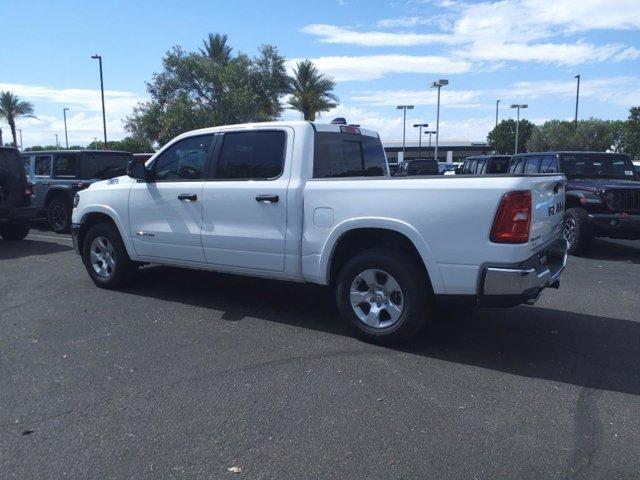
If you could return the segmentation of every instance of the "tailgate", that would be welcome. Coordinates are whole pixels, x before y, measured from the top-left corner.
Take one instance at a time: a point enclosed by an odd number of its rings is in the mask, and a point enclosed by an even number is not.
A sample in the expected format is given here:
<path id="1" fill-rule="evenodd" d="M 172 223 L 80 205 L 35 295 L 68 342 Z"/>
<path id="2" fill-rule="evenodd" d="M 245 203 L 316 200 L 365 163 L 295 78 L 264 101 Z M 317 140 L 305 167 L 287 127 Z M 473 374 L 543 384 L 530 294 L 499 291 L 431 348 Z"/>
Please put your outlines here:
<path id="1" fill-rule="evenodd" d="M 531 184 L 532 197 L 532 215 L 530 233 L 530 242 L 533 247 L 540 245 L 557 238 L 561 235 L 564 214 L 565 192 L 566 179 L 562 176 L 555 175 L 550 177 L 531 177 L 532 185 Z"/>

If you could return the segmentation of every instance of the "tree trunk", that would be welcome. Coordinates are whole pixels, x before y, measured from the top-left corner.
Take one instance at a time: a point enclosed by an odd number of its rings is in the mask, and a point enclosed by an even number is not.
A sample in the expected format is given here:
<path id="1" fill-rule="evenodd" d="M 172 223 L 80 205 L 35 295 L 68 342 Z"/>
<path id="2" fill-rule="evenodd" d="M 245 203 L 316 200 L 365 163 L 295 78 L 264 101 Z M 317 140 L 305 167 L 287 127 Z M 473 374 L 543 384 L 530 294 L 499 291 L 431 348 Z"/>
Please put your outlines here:
<path id="1" fill-rule="evenodd" d="M 13 139 L 13 146 L 17 148 L 18 144 L 17 143 L 16 129 L 15 122 L 13 119 L 9 119 L 9 123 L 8 121 L 10 127 Z"/>

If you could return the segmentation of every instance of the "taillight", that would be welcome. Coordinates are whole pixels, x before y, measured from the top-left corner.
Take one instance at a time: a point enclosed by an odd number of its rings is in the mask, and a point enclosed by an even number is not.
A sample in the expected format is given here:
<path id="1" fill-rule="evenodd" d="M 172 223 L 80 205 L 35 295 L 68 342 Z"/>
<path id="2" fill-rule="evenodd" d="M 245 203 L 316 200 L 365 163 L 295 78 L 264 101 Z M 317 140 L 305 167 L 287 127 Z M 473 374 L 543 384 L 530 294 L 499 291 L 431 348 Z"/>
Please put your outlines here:
<path id="1" fill-rule="evenodd" d="M 31 184 L 25 184 L 24 186 L 23 195 L 27 197 L 31 197 L 33 194 L 33 185 Z"/>
<path id="2" fill-rule="evenodd" d="M 490 236 L 490 240 L 495 243 L 526 243 L 529 238 L 529 234 L 531 218 L 531 211 L 532 203 L 530 191 L 516 191 L 505 194 L 502 199 L 497 212 L 495 216 Z"/>

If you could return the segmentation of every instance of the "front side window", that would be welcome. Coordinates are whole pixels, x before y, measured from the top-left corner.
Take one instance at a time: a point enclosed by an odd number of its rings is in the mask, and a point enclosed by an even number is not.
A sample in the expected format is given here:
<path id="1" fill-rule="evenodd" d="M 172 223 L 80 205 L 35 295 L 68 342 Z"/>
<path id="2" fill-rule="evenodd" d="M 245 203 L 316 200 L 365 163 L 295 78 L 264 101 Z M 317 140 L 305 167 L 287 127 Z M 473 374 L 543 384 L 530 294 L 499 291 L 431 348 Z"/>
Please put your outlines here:
<path id="1" fill-rule="evenodd" d="M 187 138 L 179 141 L 170 146 L 155 159 L 152 168 L 155 180 L 160 182 L 167 181 L 185 181 L 202 179 L 205 162 L 211 150 L 213 135 L 202 135 Z"/>
<path id="2" fill-rule="evenodd" d="M 285 132 L 280 130 L 253 131 L 235 132 L 225 133 L 217 164 L 215 179 L 235 179 L 239 180 L 258 179 L 273 179 L 280 176 L 284 167 L 286 136 Z"/>
<path id="3" fill-rule="evenodd" d="M 35 157 L 34 164 L 34 175 L 37 176 L 47 176 L 47 177 L 51 176 L 51 169 L 52 161 L 51 156 L 42 156 L 40 155 Z"/>
<path id="4" fill-rule="evenodd" d="M 56 177 L 76 177 L 78 168 L 78 160 L 76 154 L 59 154 L 55 156 L 54 165 L 54 172 Z"/>
<path id="5" fill-rule="evenodd" d="M 315 137 L 314 160 L 314 178 L 352 177 L 371 176 L 388 176 L 387 161 L 379 138 L 369 136 L 349 133 L 327 132 L 316 132 Z M 407 171 L 408 163 L 404 162 L 402 166 L 402 173 Z"/>

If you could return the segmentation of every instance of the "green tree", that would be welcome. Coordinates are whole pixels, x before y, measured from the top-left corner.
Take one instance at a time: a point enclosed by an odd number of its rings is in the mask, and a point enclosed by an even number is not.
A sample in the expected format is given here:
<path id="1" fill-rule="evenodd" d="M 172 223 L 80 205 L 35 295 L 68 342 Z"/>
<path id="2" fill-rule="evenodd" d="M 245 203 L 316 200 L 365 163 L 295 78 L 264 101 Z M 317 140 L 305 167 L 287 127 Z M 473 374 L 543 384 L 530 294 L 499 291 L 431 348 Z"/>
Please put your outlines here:
<path id="1" fill-rule="evenodd" d="M 146 86 L 151 100 L 137 105 L 125 122 L 125 128 L 135 137 L 153 143 L 163 144 L 179 134 L 189 130 L 224 124 L 274 120 L 282 113 L 282 106 L 279 99 L 287 91 L 288 81 L 283 58 L 275 47 L 268 45 L 260 46 L 258 56 L 250 57 L 243 53 L 233 54 L 226 35 L 210 33 L 199 52 L 187 52 L 177 46 L 166 53 L 163 59 L 163 71 L 154 74 L 152 80 Z"/>
<path id="2" fill-rule="evenodd" d="M 335 82 L 331 79 L 321 74 L 310 60 L 306 60 L 298 62 L 294 71 L 289 91 L 290 97 L 288 103 L 291 108 L 302 113 L 305 120 L 314 121 L 317 113 L 327 111 L 336 107 L 338 99 L 333 93 Z"/>
<path id="3" fill-rule="evenodd" d="M 130 136 L 118 141 L 107 141 L 107 150 L 113 150 L 124 151 L 132 153 L 148 153 L 155 152 L 150 142 L 146 140 Z M 95 141 L 88 144 L 86 148 L 90 150 L 100 150 L 104 149 L 104 142 L 99 141 Z"/>
<path id="4" fill-rule="evenodd" d="M 9 125 L 13 139 L 13 147 L 17 146 L 16 126 L 15 123 L 16 119 L 20 117 L 33 117 L 33 107 L 31 103 L 22 100 L 16 95 L 9 91 L 2 91 L 0 94 L 0 118 L 4 118 Z"/>
<path id="5" fill-rule="evenodd" d="M 632 107 L 629 111 L 629 115 L 627 120 L 622 127 L 622 143 L 624 147 L 624 151 L 636 158 L 640 158 L 640 107 Z"/>
<path id="6" fill-rule="evenodd" d="M 491 145 L 493 145 L 497 153 L 502 154 L 513 154 L 515 149 L 516 129 L 516 120 L 512 119 L 502 120 L 488 135 L 487 138 Z M 525 152 L 527 143 L 536 127 L 533 123 L 525 119 L 519 121 L 518 136 L 518 152 Z"/>
<path id="7" fill-rule="evenodd" d="M 584 151 L 621 151 L 623 147 L 622 135 L 623 127 L 623 122 L 617 121 L 607 121 L 591 118 L 591 119 L 579 121 L 577 127 L 574 122 L 557 120 L 548 121 L 535 129 L 527 145 L 528 151 L 569 150 Z"/>

